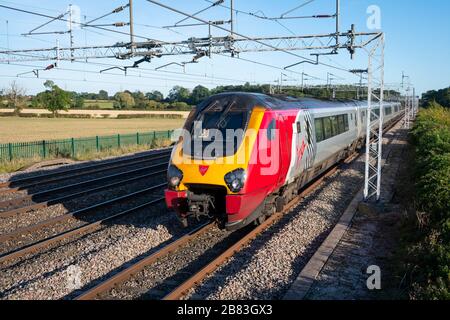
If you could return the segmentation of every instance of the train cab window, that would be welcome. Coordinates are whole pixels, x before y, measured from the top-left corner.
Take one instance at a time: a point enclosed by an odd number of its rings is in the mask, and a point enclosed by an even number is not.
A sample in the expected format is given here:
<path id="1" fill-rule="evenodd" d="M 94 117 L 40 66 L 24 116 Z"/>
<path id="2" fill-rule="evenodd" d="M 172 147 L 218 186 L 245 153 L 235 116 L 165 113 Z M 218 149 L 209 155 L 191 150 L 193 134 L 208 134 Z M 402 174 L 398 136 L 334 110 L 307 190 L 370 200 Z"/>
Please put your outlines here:
<path id="1" fill-rule="evenodd" d="M 315 119 L 315 126 L 316 138 L 316 142 L 318 143 L 324 140 L 325 140 L 324 133 L 324 131 L 323 118 L 318 118 L 320 119 Z"/>
<path id="2" fill-rule="evenodd" d="M 276 133 L 276 123 L 275 119 L 271 119 L 273 120 L 269 123 L 267 130 L 267 137 L 269 141 L 271 141 L 275 139 Z"/>
<path id="3" fill-rule="evenodd" d="M 190 139 L 185 141 L 183 148 L 184 154 L 189 155 L 196 158 L 207 159 L 234 155 L 242 143 L 245 131 L 247 127 L 254 101 L 246 98 L 235 95 L 223 95 L 206 99 L 201 103 L 192 111 L 187 120 L 184 127 L 190 134 Z M 230 132 L 236 132 L 235 136 L 230 136 Z"/>

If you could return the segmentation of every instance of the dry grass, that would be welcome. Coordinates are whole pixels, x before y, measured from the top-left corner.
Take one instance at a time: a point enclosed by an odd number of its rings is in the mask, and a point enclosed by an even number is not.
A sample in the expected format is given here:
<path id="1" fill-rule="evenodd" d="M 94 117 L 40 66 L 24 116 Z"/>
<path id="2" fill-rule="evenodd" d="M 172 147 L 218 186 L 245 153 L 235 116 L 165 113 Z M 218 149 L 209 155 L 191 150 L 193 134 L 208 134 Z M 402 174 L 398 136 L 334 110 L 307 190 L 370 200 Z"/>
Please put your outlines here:
<path id="1" fill-rule="evenodd" d="M 11 161 L 0 161 L 0 174 L 3 173 L 8 173 L 17 171 L 25 167 L 29 166 L 42 160 L 40 157 L 32 157 L 34 158 L 19 159 L 15 159 Z"/>
<path id="2" fill-rule="evenodd" d="M 0 117 L 0 143 L 37 141 L 42 140 L 88 137 L 105 135 L 120 134 L 166 130 L 176 129 L 182 127 L 185 119 L 70 119 L 54 118 L 56 119 L 38 118 Z"/>

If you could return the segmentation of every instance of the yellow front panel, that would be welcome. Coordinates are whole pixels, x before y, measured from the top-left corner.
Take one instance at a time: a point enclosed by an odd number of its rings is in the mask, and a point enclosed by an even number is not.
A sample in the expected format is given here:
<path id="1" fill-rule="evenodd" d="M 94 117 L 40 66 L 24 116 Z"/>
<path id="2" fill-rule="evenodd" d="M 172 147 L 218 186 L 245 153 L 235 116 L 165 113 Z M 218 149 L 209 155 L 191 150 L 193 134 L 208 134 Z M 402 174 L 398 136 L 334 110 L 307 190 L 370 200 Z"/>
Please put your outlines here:
<path id="1" fill-rule="evenodd" d="M 203 184 L 225 186 L 224 176 L 228 173 L 238 168 L 247 169 L 248 164 L 264 114 L 266 108 L 260 107 L 255 107 L 252 112 L 246 132 L 243 141 L 235 155 L 227 157 L 219 158 L 212 160 L 201 160 L 193 159 L 188 155 L 183 154 L 182 147 L 184 143 L 180 142 L 175 146 L 171 161 L 175 165 L 183 172 L 183 179 L 179 189 L 180 191 L 187 190 L 185 184 Z M 209 166 L 208 171 L 202 176 L 198 166 Z M 232 192 L 227 189 L 230 195 Z"/>

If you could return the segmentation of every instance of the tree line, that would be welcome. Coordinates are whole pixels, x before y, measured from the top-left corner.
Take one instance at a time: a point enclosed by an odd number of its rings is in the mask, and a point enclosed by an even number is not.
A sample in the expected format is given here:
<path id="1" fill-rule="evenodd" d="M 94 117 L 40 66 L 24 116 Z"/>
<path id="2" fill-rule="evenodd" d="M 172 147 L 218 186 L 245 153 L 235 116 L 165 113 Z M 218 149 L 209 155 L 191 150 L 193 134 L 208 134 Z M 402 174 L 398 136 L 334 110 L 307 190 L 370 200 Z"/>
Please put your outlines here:
<path id="1" fill-rule="evenodd" d="M 52 81 L 48 80 L 43 85 L 45 90 L 34 96 L 27 96 L 24 89 L 15 82 L 11 83 L 9 88 L 3 90 L 2 103 L 15 109 L 18 114 L 23 107 L 46 108 L 56 115 L 58 111 L 68 110 L 70 108 L 80 109 L 85 108 L 101 108 L 95 101 L 110 101 L 113 108 L 119 110 L 183 110 L 188 111 L 203 100 L 212 95 L 227 92 L 249 92 L 269 94 L 276 93 L 297 97 L 312 97 L 328 99 L 332 97 L 338 99 L 367 99 L 362 89 L 351 85 L 340 85 L 331 87 L 315 86 L 304 88 L 293 86 L 287 86 L 279 87 L 268 84 L 256 85 L 251 84 L 218 86 L 212 89 L 199 85 L 191 90 L 181 86 L 174 86 L 166 97 L 161 92 L 156 90 L 148 92 L 126 90 L 110 95 L 106 90 L 101 90 L 97 93 L 65 91 Z M 397 91 L 387 91 L 385 95 L 389 97 L 400 96 Z"/>
<path id="2" fill-rule="evenodd" d="M 421 104 L 422 107 L 426 108 L 431 105 L 434 102 L 446 108 L 450 108 L 450 87 L 448 87 L 443 89 L 437 90 L 432 90 L 428 91 L 422 95 Z"/>

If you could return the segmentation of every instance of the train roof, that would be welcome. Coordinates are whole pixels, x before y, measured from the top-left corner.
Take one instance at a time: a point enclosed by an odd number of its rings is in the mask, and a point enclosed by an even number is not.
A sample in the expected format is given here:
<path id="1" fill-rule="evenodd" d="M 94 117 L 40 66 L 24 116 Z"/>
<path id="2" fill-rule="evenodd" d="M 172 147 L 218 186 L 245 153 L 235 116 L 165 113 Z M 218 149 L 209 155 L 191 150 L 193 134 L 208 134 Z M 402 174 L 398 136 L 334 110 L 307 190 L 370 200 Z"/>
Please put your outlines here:
<path id="1" fill-rule="evenodd" d="M 226 92 L 210 96 L 197 106 L 196 114 L 208 108 L 214 108 L 214 106 L 218 104 L 223 106 L 228 105 L 234 101 L 239 105 L 235 106 L 234 110 L 238 109 L 242 111 L 252 111 L 255 106 L 259 105 L 267 108 L 273 110 L 304 109 L 321 109 L 344 108 L 367 107 L 367 101 L 332 99 L 334 100 L 304 97 L 298 98 L 282 95 L 269 95 L 260 93 L 238 92 Z"/>
<path id="2" fill-rule="evenodd" d="M 363 107 L 368 105 L 366 101 L 351 100 L 335 99 L 331 100 L 305 97 L 299 98 L 283 95 L 270 95 L 259 93 L 237 92 L 228 92 L 217 94 L 205 100 L 206 104 L 205 107 L 216 99 L 239 99 L 243 108 L 252 108 L 256 105 L 260 105 L 274 110 L 293 109 L 309 109 L 347 107 Z"/>

